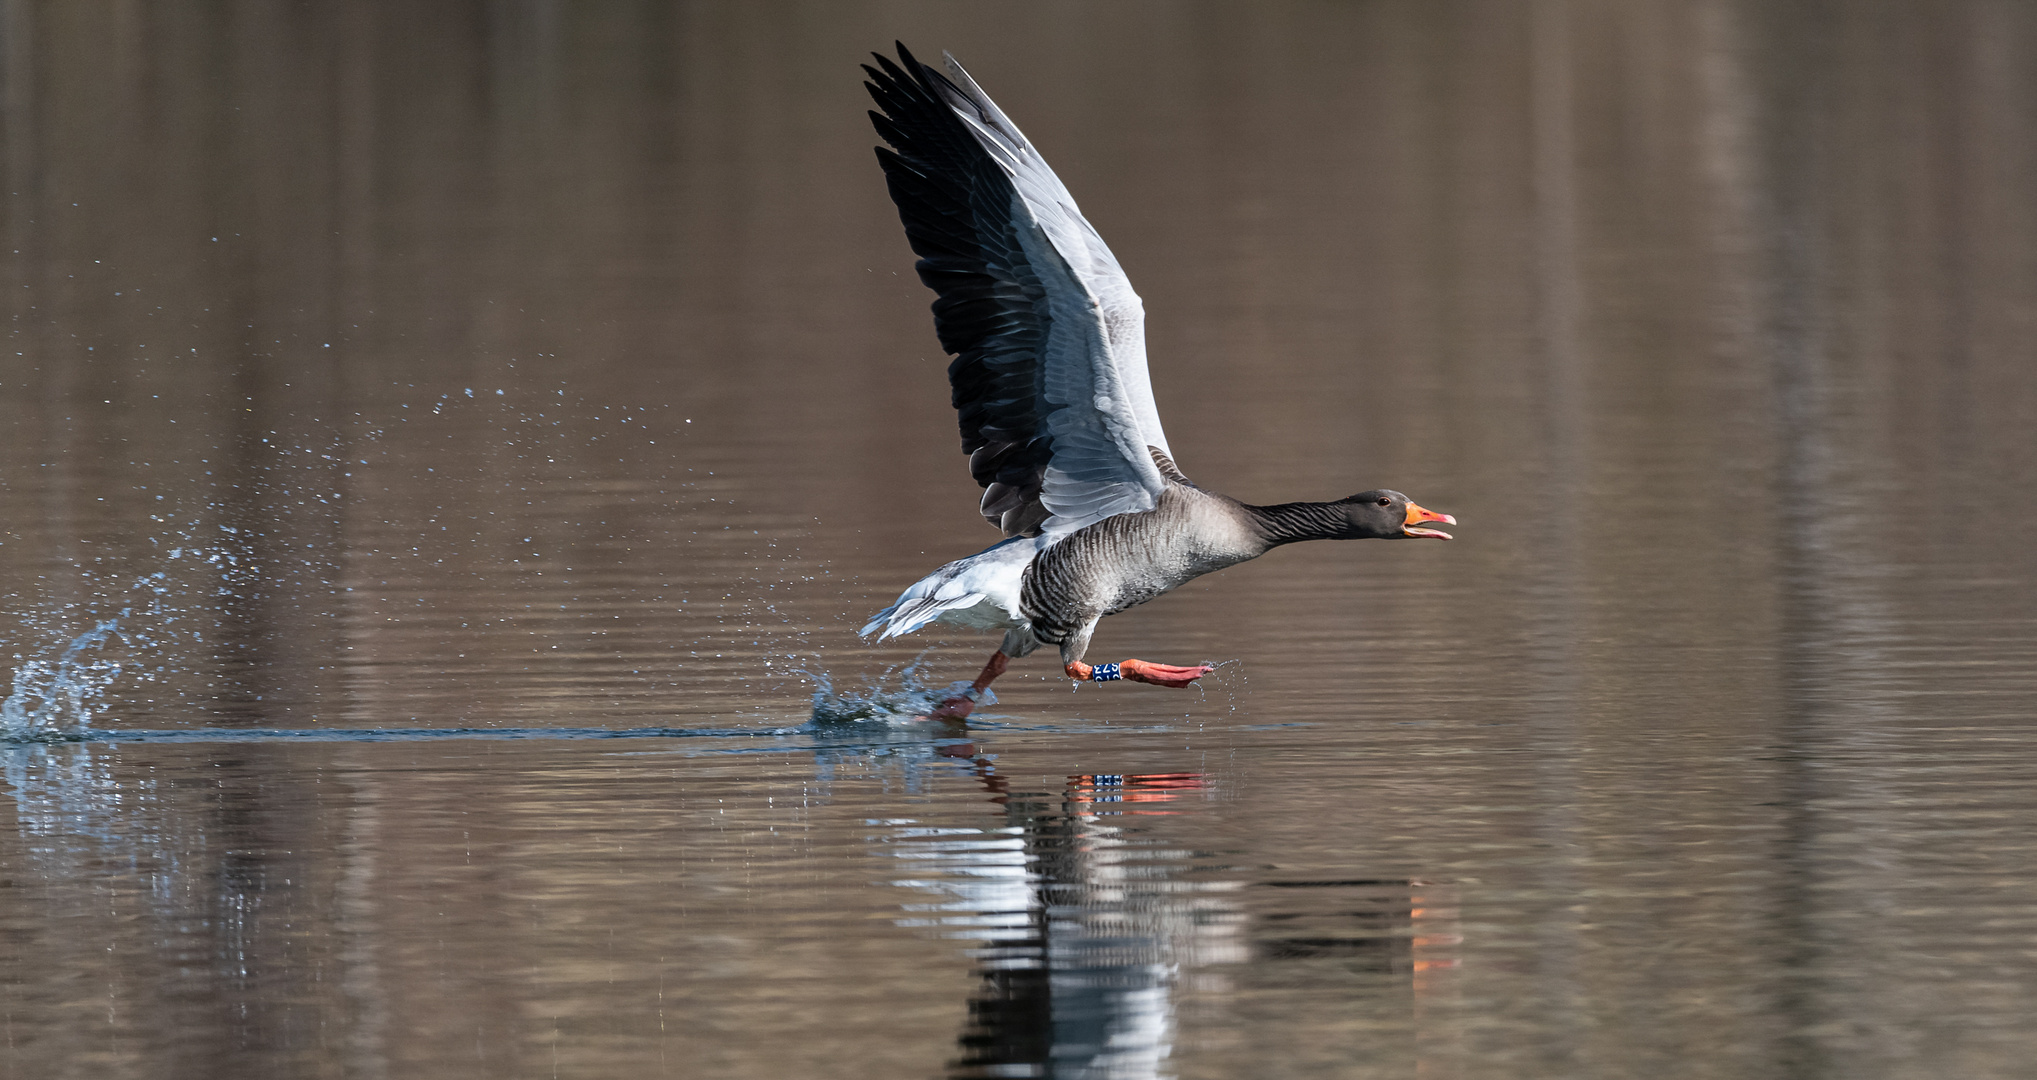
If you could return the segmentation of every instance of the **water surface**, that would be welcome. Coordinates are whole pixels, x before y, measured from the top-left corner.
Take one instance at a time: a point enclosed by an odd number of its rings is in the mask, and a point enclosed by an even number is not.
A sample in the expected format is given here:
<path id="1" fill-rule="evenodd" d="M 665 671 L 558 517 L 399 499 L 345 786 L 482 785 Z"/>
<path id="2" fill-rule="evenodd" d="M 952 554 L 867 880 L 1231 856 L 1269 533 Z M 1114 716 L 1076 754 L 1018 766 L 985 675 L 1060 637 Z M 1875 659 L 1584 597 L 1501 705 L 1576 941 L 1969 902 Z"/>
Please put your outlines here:
<path id="1" fill-rule="evenodd" d="M 10 740 L 0 751 L 0 1071 L 23 1076 L 2011 1077 L 2037 1055 L 2037 676 L 2036 431 L 2037 18 L 2022 4 L 1783 5 L 1721 2 L 1612 4 L 939 5 L 4 8 L 7 347 L 0 355 L 0 673 Z M 1070 685 L 1044 655 L 1019 664 L 967 728 L 912 719 L 995 645 L 961 633 L 870 647 L 853 630 L 919 574 L 994 540 L 975 515 L 921 287 L 876 168 L 855 63 L 894 38 L 958 54 L 1057 167 L 1145 296 L 1157 399 L 1189 476 L 1259 503 L 1392 486 L 1463 521 L 1455 544 L 1301 544 L 1104 623 L 1096 657 L 1225 662 L 1198 690 Z"/>

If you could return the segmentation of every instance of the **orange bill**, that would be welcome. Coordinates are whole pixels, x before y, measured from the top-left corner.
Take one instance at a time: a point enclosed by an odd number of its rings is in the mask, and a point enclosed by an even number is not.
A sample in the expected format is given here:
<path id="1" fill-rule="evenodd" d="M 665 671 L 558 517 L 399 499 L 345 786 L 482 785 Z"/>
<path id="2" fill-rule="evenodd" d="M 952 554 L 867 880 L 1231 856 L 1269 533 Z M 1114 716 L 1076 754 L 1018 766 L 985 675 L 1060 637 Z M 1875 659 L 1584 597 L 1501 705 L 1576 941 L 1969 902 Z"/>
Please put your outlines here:
<path id="1" fill-rule="evenodd" d="M 1451 534 L 1438 530 L 1414 527 L 1420 523 L 1432 521 L 1455 525 L 1457 520 L 1451 515 L 1432 512 L 1410 501 L 1406 507 L 1406 514 L 1403 530 L 1407 536 L 1446 539 L 1452 539 Z"/>

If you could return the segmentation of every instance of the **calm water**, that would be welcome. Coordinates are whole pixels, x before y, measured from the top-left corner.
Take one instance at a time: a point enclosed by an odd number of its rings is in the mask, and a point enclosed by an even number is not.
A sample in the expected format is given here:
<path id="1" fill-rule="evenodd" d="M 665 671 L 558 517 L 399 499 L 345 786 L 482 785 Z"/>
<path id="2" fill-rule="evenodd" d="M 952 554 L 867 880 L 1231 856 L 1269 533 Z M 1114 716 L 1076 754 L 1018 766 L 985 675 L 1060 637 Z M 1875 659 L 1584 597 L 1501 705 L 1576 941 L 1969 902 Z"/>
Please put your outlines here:
<path id="1" fill-rule="evenodd" d="M 2013 1077 L 2037 1057 L 2037 363 L 2037 10 L 2023 3 L 1410 3 L 1091 5 L 2 5 L 6 347 L 0 359 L 0 693 L 0 1071 L 11 1077 Z M 975 515 L 925 304 L 876 168 L 856 63 L 893 39 L 958 53 L 1056 165 L 1146 297 L 1157 394 L 1184 469 L 1204 485 L 1266 503 L 1391 485 L 1463 521 L 1456 544 L 1300 545 L 1106 622 L 1095 655 L 1226 663 L 1197 690 L 1070 685 L 1044 655 L 1019 664 L 968 729 L 911 721 L 916 702 L 977 668 L 994 640 L 960 635 L 871 649 L 852 630 L 920 573 L 995 539 Z"/>

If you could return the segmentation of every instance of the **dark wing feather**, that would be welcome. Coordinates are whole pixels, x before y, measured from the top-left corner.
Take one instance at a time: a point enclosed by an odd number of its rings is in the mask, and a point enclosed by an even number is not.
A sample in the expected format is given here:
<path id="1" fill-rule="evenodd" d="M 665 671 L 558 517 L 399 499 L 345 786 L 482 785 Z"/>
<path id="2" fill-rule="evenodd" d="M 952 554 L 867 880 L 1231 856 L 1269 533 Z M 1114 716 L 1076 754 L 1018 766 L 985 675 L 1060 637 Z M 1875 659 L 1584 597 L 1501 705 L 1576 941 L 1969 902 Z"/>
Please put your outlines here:
<path id="1" fill-rule="evenodd" d="M 876 150 L 917 262 L 920 279 L 938 295 L 933 304 L 936 332 L 943 349 L 955 357 L 949 367 L 952 399 L 973 478 L 986 489 L 980 510 L 1009 535 L 1035 535 L 1047 515 L 1038 498 L 1053 448 L 1041 416 L 1042 354 L 1047 337 L 1046 292 L 1016 239 L 1010 213 L 1014 192 L 1011 182 L 930 84 L 940 77 L 919 64 L 901 44 L 900 57 L 912 74 L 880 55 L 866 85 L 882 112 L 869 113 L 878 133 L 893 148 Z"/>
<path id="2" fill-rule="evenodd" d="M 973 477 L 985 488 L 980 512 L 1011 536 L 1072 529 L 1114 514 L 1151 509 L 1166 481 L 1150 453 L 1167 450 L 1145 366 L 1142 305 L 1109 251 L 1030 143 L 949 56 L 949 78 L 921 64 L 900 44 L 898 64 L 878 55 L 867 86 L 881 111 L 870 116 L 889 147 L 876 150 L 926 285 L 938 294 L 932 308 L 941 345 L 955 357 L 949 369 L 952 397 Z"/>

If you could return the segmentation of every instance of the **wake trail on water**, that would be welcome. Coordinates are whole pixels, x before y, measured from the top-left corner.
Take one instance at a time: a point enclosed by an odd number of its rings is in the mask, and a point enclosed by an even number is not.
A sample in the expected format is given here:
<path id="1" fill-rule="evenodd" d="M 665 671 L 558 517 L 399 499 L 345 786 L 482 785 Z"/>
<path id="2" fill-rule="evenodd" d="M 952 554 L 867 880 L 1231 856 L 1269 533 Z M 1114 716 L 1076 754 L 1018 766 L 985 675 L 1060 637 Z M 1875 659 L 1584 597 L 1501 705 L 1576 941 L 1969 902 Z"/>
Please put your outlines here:
<path id="1" fill-rule="evenodd" d="M 846 687 L 819 666 L 794 668 L 813 684 L 807 718 L 797 727 L 729 728 L 511 728 L 479 726 L 452 728 L 189 728 L 150 730 L 94 727 L 117 703 L 117 683 L 153 682 L 177 673 L 178 646 L 205 643 L 204 619 L 194 617 L 193 595 L 249 575 L 235 551 L 186 543 L 167 553 L 170 565 L 127 582 L 118 615 L 93 614 L 85 603 L 54 605 L 23 617 L 24 638 L 17 639 L 5 699 L 0 701 L 0 743 L 21 745 L 93 742 L 289 742 L 658 738 L 819 736 L 828 743 L 868 738 L 884 742 L 926 732 L 925 720 L 942 701 L 968 691 L 969 682 L 933 683 L 927 677 L 927 653 Z M 208 581 L 189 583 L 164 571 L 183 573 L 183 566 L 217 576 Z M 978 706 L 996 703 L 994 693 L 980 694 Z M 92 621 L 79 631 L 80 614 Z"/>

